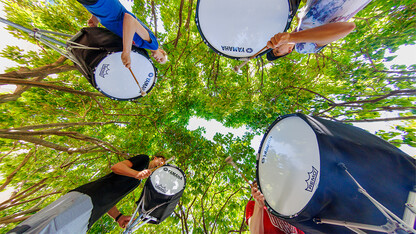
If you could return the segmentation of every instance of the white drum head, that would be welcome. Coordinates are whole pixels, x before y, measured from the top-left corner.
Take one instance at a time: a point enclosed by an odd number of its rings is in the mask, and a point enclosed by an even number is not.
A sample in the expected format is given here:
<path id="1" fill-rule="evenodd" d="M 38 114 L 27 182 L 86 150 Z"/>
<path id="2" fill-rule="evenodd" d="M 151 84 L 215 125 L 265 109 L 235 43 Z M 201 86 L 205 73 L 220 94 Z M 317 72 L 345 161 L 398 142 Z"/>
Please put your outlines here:
<path id="1" fill-rule="evenodd" d="M 276 123 L 264 138 L 260 150 L 258 166 L 257 170 L 260 188 L 269 207 L 279 214 L 285 217 L 293 217 L 303 210 L 310 200 L 318 187 L 320 176 L 320 157 L 317 138 L 311 127 L 303 120 L 297 116 L 291 116 L 283 119 Z"/>
<path id="2" fill-rule="evenodd" d="M 117 52 L 110 54 L 101 61 L 96 68 L 94 74 L 95 82 L 98 90 L 111 98 L 121 100 L 131 100 L 142 96 L 139 87 L 129 70 L 122 64 L 121 57 L 121 52 Z M 147 93 L 152 89 L 156 79 L 156 72 L 152 63 L 149 59 L 137 52 L 133 51 L 131 53 L 131 68 L 137 80 L 142 87 L 143 91 Z"/>
<path id="3" fill-rule="evenodd" d="M 270 38 L 279 32 L 283 32 L 287 24 L 289 17 L 289 5 L 288 0 L 259 0 L 255 1 L 249 0 L 199 0 L 197 10 L 197 25 L 204 40 L 207 43 L 216 51 L 232 58 L 247 58 L 252 56 L 265 47 Z"/>
<path id="4" fill-rule="evenodd" d="M 161 167 L 154 171 L 150 177 L 150 178 L 152 185 L 159 193 L 167 195 L 172 195 L 176 194 L 185 188 L 185 177 L 182 171 L 174 167 L 167 165 Z"/>

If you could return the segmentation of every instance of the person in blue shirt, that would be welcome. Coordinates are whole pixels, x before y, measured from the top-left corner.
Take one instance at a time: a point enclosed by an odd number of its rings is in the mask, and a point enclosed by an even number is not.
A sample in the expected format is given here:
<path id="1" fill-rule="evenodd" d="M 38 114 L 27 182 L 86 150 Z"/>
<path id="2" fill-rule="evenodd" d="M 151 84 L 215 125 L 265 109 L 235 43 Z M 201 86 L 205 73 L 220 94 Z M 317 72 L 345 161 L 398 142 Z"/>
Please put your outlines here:
<path id="1" fill-rule="evenodd" d="M 290 33 L 285 32 L 274 35 L 267 44 L 268 48 L 274 49 L 267 54 L 268 61 L 271 61 L 281 57 L 283 57 L 295 50 L 299 53 L 316 53 L 320 51 L 328 44 L 344 37 L 354 30 L 355 26 L 354 22 L 346 22 L 371 2 L 371 0 L 307 0 L 305 7 L 300 10 L 298 21 L 299 22 L 298 26 L 294 32 Z"/>
<path id="2" fill-rule="evenodd" d="M 100 23 L 110 31 L 123 38 L 123 49 L 121 57 L 123 63 L 127 68 L 131 68 L 131 57 L 130 59 L 131 48 L 133 44 L 137 47 L 147 49 L 149 49 L 153 58 L 158 62 L 164 64 L 167 60 L 167 53 L 159 47 L 158 42 L 155 36 L 149 28 L 139 20 L 120 3 L 119 0 L 76 0 L 79 2 L 92 14 L 91 18 L 87 22 L 88 26 L 95 27 Z"/>

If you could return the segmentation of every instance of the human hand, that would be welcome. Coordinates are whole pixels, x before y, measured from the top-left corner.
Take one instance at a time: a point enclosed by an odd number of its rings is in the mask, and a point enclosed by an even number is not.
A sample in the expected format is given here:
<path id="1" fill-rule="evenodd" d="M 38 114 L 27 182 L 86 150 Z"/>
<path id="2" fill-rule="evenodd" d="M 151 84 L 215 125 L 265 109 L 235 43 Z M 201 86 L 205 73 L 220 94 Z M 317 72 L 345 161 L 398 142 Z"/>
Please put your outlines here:
<path id="1" fill-rule="evenodd" d="M 92 14 L 90 18 L 87 22 L 87 25 L 90 27 L 97 27 L 99 23 L 99 22 L 98 18 L 93 15 Z"/>
<path id="2" fill-rule="evenodd" d="M 159 47 L 157 50 L 151 50 L 151 54 L 154 59 L 159 63 L 163 64 L 167 62 L 167 54 L 164 50 Z"/>
<path id="3" fill-rule="evenodd" d="M 117 221 L 118 225 L 122 228 L 124 229 L 127 225 L 129 222 L 131 218 L 131 216 L 126 216 L 122 215 Z"/>
<path id="4" fill-rule="evenodd" d="M 290 33 L 284 32 L 283 33 L 279 33 L 274 35 L 267 44 L 267 47 L 272 49 L 278 47 L 282 45 L 288 44 L 290 41 Z"/>
<path id="5" fill-rule="evenodd" d="M 256 181 L 251 188 L 251 193 L 253 197 L 256 201 L 256 203 L 258 203 L 262 208 L 265 205 L 264 200 L 264 196 L 258 189 Z"/>
<path id="6" fill-rule="evenodd" d="M 130 51 L 127 52 L 123 50 L 122 55 L 121 53 L 121 58 L 122 62 L 125 66 L 127 68 L 131 68 L 131 62 Z"/>
<path id="7" fill-rule="evenodd" d="M 146 169 L 142 171 L 141 171 L 137 174 L 136 179 L 144 179 L 150 176 L 152 172 L 150 171 L 152 170 Z"/>

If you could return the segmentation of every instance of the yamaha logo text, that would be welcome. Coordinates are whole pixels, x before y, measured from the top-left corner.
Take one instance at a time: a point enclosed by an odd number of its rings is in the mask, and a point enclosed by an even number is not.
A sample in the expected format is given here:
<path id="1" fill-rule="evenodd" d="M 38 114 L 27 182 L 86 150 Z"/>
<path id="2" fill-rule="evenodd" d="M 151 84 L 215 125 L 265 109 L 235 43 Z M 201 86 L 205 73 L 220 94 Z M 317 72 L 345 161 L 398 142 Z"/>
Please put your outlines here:
<path id="1" fill-rule="evenodd" d="M 269 148 L 270 143 L 272 138 L 272 136 L 270 136 L 267 141 L 266 145 L 265 146 L 265 150 L 264 148 L 263 155 L 261 161 L 262 164 L 265 163 L 266 159 L 267 159 L 267 155 Z"/>
<path id="2" fill-rule="evenodd" d="M 249 53 L 253 52 L 253 49 L 251 48 L 238 47 L 230 46 L 221 46 L 221 48 L 223 51 L 227 51 L 243 53 Z"/>
<path id="3" fill-rule="evenodd" d="M 147 89 L 146 88 L 150 82 L 151 80 L 151 76 L 152 78 L 154 74 L 153 73 L 149 73 L 148 76 L 145 81 L 142 87 L 143 89 Z"/>
<path id="4" fill-rule="evenodd" d="M 312 171 L 310 172 L 308 172 L 308 179 L 304 181 L 307 183 L 307 186 L 305 190 L 311 192 L 312 192 L 316 182 L 318 175 L 318 170 L 312 166 Z"/>
<path id="5" fill-rule="evenodd" d="M 184 179 L 182 177 L 182 176 L 179 175 L 175 172 L 169 169 L 168 172 L 170 174 L 180 180 Z"/>

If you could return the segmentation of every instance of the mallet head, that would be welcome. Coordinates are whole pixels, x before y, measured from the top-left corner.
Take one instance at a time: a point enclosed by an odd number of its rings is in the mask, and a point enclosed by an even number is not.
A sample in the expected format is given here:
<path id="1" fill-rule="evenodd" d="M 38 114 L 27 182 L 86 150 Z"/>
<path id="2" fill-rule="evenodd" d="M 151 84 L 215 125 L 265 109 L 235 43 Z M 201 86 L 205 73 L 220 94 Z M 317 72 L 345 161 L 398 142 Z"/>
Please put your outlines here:
<path id="1" fill-rule="evenodd" d="M 225 161 L 227 163 L 232 164 L 233 162 L 232 156 L 230 156 L 226 158 Z"/>

